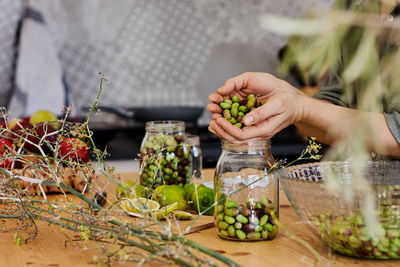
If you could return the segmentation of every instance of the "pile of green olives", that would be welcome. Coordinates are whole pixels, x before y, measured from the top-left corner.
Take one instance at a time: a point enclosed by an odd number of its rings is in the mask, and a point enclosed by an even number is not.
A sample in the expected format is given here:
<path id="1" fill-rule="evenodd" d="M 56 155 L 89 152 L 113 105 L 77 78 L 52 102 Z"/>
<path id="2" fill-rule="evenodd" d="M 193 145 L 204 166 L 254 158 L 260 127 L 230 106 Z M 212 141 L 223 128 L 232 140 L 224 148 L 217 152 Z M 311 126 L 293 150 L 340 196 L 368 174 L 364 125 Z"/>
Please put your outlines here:
<path id="1" fill-rule="evenodd" d="M 241 240 L 262 240 L 273 239 L 276 235 L 279 227 L 276 225 L 275 208 L 272 202 L 268 198 L 264 198 L 256 202 L 248 200 L 245 205 L 243 204 L 239 204 L 233 200 L 228 200 L 222 204 L 216 205 L 216 219 L 215 221 L 218 233 L 223 238 Z"/>
<path id="2" fill-rule="evenodd" d="M 348 216 L 331 216 L 328 214 L 321 214 L 312 220 L 313 225 L 317 227 L 321 234 L 324 241 L 334 250 L 345 255 L 365 258 L 384 259 L 400 259 L 400 227 L 396 218 L 396 216 L 392 222 L 388 217 L 382 224 L 382 236 L 378 237 L 375 237 L 370 233 L 363 216 L 358 215 Z"/>
<path id="3" fill-rule="evenodd" d="M 218 105 L 223 109 L 222 113 L 223 117 L 227 119 L 230 123 L 240 128 L 243 128 L 242 119 L 246 114 L 254 109 L 259 107 L 263 105 L 263 102 L 259 99 L 253 94 L 249 94 L 246 99 L 242 100 L 242 102 L 238 96 L 232 96 L 231 99 L 226 99 Z"/>

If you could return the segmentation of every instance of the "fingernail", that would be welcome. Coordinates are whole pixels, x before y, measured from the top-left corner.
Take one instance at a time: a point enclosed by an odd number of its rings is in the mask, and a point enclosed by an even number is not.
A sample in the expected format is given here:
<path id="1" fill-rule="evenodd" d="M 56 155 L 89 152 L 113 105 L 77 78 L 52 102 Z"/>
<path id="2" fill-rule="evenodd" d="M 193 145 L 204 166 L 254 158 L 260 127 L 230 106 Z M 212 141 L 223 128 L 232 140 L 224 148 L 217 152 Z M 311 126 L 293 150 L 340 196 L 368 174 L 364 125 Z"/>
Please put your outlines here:
<path id="1" fill-rule="evenodd" d="M 254 119 L 254 117 L 252 116 L 246 116 L 243 120 L 246 125 L 249 125 L 253 123 Z"/>

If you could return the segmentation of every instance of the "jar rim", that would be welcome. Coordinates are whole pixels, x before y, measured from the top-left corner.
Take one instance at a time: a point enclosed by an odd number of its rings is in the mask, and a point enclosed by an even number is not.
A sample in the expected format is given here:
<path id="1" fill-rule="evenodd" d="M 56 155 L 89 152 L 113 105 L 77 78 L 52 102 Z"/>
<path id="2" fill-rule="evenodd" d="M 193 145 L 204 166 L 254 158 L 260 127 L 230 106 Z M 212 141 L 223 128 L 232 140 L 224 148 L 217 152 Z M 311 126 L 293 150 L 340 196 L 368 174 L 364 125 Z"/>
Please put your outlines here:
<path id="1" fill-rule="evenodd" d="M 161 121 L 147 121 L 145 127 L 146 131 L 151 132 L 172 132 L 185 131 L 185 122 L 181 121 L 177 121 L 167 120 L 163 121 L 159 120 Z"/>
<path id="2" fill-rule="evenodd" d="M 186 141 L 188 145 L 193 146 L 199 146 L 200 144 L 200 137 L 197 135 L 190 134 L 186 134 Z"/>
<path id="3" fill-rule="evenodd" d="M 241 141 L 239 142 L 235 142 L 235 143 L 225 139 L 222 140 L 222 149 L 230 149 L 235 150 L 235 149 L 239 150 L 246 149 L 269 149 L 271 148 L 271 144 L 270 139 L 262 138 L 253 138 L 255 139 L 250 139 Z"/>

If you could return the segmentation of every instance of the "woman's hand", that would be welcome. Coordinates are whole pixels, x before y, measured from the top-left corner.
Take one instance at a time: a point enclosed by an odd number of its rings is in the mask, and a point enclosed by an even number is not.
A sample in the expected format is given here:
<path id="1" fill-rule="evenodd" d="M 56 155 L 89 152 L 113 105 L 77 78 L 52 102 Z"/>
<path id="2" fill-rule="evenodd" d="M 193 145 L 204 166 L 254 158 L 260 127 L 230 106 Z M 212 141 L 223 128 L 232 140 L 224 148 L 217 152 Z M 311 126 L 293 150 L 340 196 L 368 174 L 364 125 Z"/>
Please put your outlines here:
<path id="1" fill-rule="evenodd" d="M 277 133 L 291 124 L 301 120 L 303 112 L 303 99 L 307 96 L 286 82 L 266 73 L 244 73 L 226 81 L 225 84 L 214 93 L 209 95 L 209 99 L 212 103 L 206 107 L 212 114 L 213 119 L 210 123 L 209 130 L 221 138 L 229 140 L 233 142 L 260 137 L 270 138 Z M 248 113 L 243 119 L 245 127 L 241 129 L 233 125 L 221 116 L 222 109 L 217 105 L 222 101 L 235 95 L 239 96 L 241 100 L 246 98 L 250 94 L 256 94 L 264 103 L 264 105 Z"/>

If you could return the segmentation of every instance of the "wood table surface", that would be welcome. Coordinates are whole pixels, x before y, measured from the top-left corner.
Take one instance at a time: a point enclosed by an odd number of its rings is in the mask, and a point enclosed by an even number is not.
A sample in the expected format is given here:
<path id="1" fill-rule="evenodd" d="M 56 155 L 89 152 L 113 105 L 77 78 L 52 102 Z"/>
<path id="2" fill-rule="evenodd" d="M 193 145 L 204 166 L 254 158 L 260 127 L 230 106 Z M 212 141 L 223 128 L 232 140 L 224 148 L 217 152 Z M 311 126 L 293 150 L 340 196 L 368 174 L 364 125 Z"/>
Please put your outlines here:
<path id="1" fill-rule="evenodd" d="M 280 229 L 274 240 L 253 242 L 228 241 L 220 239 L 217 235 L 215 227 L 186 235 L 186 238 L 199 243 L 222 254 L 243 266 L 363 266 L 400 266 L 400 261 L 365 260 L 343 256 L 335 253 L 330 254 L 324 245 L 321 251 L 321 261 L 315 265 L 315 257 L 303 244 L 292 238 L 292 234 L 303 240 L 317 251 L 320 246 L 319 240 L 299 218 L 289 204 L 282 191 L 281 193 L 280 218 L 282 223 L 288 230 Z M 47 266 L 51 267 L 66 266 L 95 266 L 93 256 L 98 255 L 100 251 L 93 249 L 94 243 L 89 241 L 85 244 L 73 242 L 64 242 L 68 239 L 57 227 L 38 222 L 39 232 L 36 238 L 23 245 L 19 246 L 13 244 L 13 233 L 0 233 L 0 267 L 7 266 Z M 123 173 L 124 180 L 134 180 L 138 175 L 134 173 Z M 213 176 L 213 170 L 209 169 L 205 171 L 205 180 L 211 180 Z M 213 222 L 213 217 L 207 216 L 201 218 L 201 223 Z M 114 263 L 113 266 L 130 266 L 126 263 Z M 148 266 L 160 266 L 152 263 Z"/>

